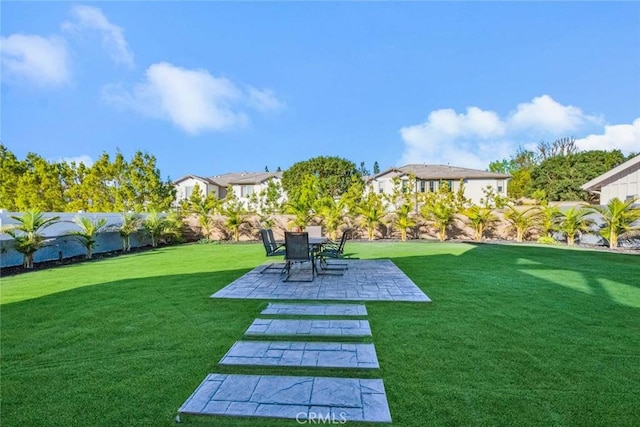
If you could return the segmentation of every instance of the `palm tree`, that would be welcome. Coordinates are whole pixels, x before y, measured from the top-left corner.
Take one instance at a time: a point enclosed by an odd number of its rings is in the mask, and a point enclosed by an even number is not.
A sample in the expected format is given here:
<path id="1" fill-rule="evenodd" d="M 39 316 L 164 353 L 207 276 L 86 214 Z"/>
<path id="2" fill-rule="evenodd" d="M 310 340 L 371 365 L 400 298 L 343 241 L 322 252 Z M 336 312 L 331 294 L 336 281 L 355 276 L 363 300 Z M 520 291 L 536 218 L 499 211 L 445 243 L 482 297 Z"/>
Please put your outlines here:
<path id="1" fill-rule="evenodd" d="M 139 214 L 134 212 L 130 212 L 128 213 L 123 213 L 122 216 L 123 221 L 121 227 L 120 225 L 119 233 L 122 239 L 123 252 L 127 252 L 130 251 L 131 245 L 130 240 L 130 236 L 139 229 L 141 222 L 141 218 Z"/>
<path id="2" fill-rule="evenodd" d="M 630 199 L 624 202 L 617 198 L 612 198 L 606 206 L 591 208 L 600 214 L 605 224 L 600 233 L 604 238 L 608 240 L 610 248 L 615 248 L 618 244 L 618 235 L 639 228 L 631 225 L 640 219 L 640 209 L 633 206 L 639 199 Z"/>
<path id="3" fill-rule="evenodd" d="M 540 212 L 540 224 L 541 230 L 546 235 L 551 237 L 553 232 L 558 230 L 559 223 L 562 215 L 559 209 L 555 206 L 550 206 L 545 201 Z"/>
<path id="4" fill-rule="evenodd" d="M 223 208 L 223 213 L 226 218 L 226 227 L 233 231 L 234 239 L 237 243 L 239 240 L 239 230 L 243 223 L 247 223 L 248 212 L 241 201 L 236 201 L 228 204 Z"/>
<path id="5" fill-rule="evenodd" d="M 294 215 L 294 219 L 289 222 L 288 225 L 290 227 L 294 227 L 300 230 L 306 227 L 314 216 L 308 203 L 303 200 L 292 200 L 287 202 L 285 206 L 285 213 L 289 214 Z"/>
<path id="6" fill-rule="evenodd" d="M 416 222 L 411 215 L 412 209 L 411 205 L 405 203 L 398 208 L 395 214 L 396 214 L 395 222 L 401 233 L 401 240 L 406 242 L 407 238 L 407 230 L 415 226 L 416 226 Z"/>
<path id="7" fill-rule="evenodd" d="M 329 235 L 332 240 L 337 240 L 337 229 L 345 222 L 344 220 L 346 212 L 346 203 L 343 197 L 337 200 L 332 197 L 328 196 L 319 201 L 318 206 L 318 212 Z"/>
<path id="8" fill-rule="evenodd" d="M 24 255 L 23 266 L 28 269 L 33 269 L 33 260 L 35 252 L 41 248 L 44 244 L 45 238 L 41 233 L 42 230 L 60 221 L 60 216 L 45 218 L 43 213 L 36 209 L 26 211 L 22 216 L 9 216 L 18 222 L 18 224 L 12 224 L 2 228 L 2 232 L 7 234 L 15 240 L 15 249 Z"/>
<path id="9" fill-rule="evenodd" d="M 75 224 L 79 226 L 81 230 L 74 230 L 69 233 L 73 236 L 83 245 L 86 250 L 86 259 L 91 259 L 95 247 L 97 242 L 96 237 L 99 232 L 107 225 L 107 218 L 102 218 L 98 220 L 91 220 L 90 218 L 83 216 L 78 216 L 73 219 Z"/>
<path id="10" fill-rule="evenodd" d="M 496 217 L 492 214 L 492 209 L 488 207 L 482 207 L 477 205 L 473 205 L 462 212 L 469 220 L 474 229 L 476 241 L 480 241 L 483 239 L 484 231 L 496 222 Z"/>
<path id="11" fill-rule="evenodd" d="M 422 206 L 421 211 L 422 216 L 426 219 L 433 222 L 434 225 L 438 231 L 438 237 L 441 242 L 445 242 L 447 228 L 452 224 L 455 219 L 456 212 L 457 210 L 454 204 L 452 204 L 450 198 L 438 198 Z"/>
<path id="12" fill-rule="evenodd" d="M 367 231 L 368 240 L 370 241 L 374 240 L 375 231 L 384 218 L 385 214 L 383 203 L 378 194 L 374 192 L 370 192 L 362 201 L 362 203 L 355 209 L 360 216 L 360 223 Z"/>
<path id="13" fill-rule="evenodd" d="M 575 236 L 580 233 L 588 232 L 594 221 L 587 216 L 592 212 L 589 209 L 572 207 L 564 213 L 560 213 L 560 223 L 556 229 L 566 235 L 568 247 L 574 245 Z"/>
<path id="14" fill-rule="evenodd" d="M 523 210 L 516 209 L 515 206 L 507 205 L 508 210 L 505 214 L 505 219 L 509 222 L 512 229 L 516 231 L 516 241 L 520 243 L 523 241 L 524 234 L 538 224 L 540 214 L 537 205 Z"/>
<path id="15" fill-rule="evenodd" d="M 150 239 L 151 239 L 152 247 L 157 247 L 159 240 L 163 234 L 166 227 L 166 220 L 165 216 L 161 214 L 156 211 L 151 211 L 143 221 L 142 224 L 143 229 Z"/>

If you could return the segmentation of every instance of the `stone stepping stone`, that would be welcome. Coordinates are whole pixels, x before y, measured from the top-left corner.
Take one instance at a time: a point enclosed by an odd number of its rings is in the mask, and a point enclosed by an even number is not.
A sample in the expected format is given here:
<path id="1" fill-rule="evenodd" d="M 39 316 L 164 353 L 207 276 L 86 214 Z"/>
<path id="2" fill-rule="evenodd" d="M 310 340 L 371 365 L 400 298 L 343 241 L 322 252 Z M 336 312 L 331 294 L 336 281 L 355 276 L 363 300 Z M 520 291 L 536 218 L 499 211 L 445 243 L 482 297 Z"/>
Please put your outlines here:
<path id="1" fill-rule="evenodd" d="M 263 310 L 261 314 L 281 315 L 322 315 L 345 316 L 367 316 L 366 306 L 362 305 L 348 304 L 297 304 L 275 303 L 269 303 L 268 307 Z"/>
<path id="2" fill-rule="evenodd" d="M 340 378 L 252 375 L 209 374 L 201 384 L 179 409 L 179 414 L 268 417 L 307 420 L 331 419 L 336 422 L 345 421 L 392 422 L 382 379 L 362 379 Z"/>
<path id="3" fill-rule="evenodd" d="M 237 341 L 219 362 L 220 365 L 280 366 L 320 367 L 327 368 L 379 368 L 376 352 L 373 344 L 357 343 L 288 342 L 248 341 Z"/>
<path id="4" fill-rule="evenodd" d="M 309 320 L 287 319 L 263 319 L 257 318 L 250 326 L 245 333 L 245 335 L 252 336 L 264 336 L 268 335 L 283 336 L 342 336 L 359 337 L 372 336 L 368 320 Z"/>

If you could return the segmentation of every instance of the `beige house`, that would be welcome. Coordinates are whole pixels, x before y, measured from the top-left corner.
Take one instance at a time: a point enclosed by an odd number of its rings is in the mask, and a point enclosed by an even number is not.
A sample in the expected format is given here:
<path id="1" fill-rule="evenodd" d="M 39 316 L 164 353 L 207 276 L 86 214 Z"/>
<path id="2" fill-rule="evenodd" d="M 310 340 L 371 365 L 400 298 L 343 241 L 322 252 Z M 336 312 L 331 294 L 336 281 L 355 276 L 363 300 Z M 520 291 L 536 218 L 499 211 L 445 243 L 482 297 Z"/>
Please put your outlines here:
<path id="1" fill-rule="evenodd" d="M 583 190 L 600 195 L 600 205 L 606 205 L 612 198 L 617 198 L 623 201 L 640 198 L 640 154 L 581 186 Z"/>
<path id="2" fill-rule="evenodd" d="M 282 176 L 282 172 L 241 172 L 239 173 L 230 173 L 208 177 L 201 177 L 194 175 L 188 175 L 178 180 L 173 183 L 177 190 L 176 203 L 189 198 L 193 191 L 195 184 L 199 186 L 205 196 L 212 193 L 216 198 L 222 199 L 226 197 L 229 187 L 239 200 L 246 204 L 253 193 L 257 194 L 266 189 L 270 181 L 274 181 L 280 183 Z"/>
<path id="3" fill-rule="evenodd" d="M 394 187 L 394 177 L 408 183 L 411 175 L 416 177 L 415 192 L 437 192 L 442 183 L 446 183 L 454 192 L 459 190 L 462 181 L 464 188 L 464 196 L 477 204 L 484 196 L 483 189 L 490 187 L 498 194 L 507 197 L 507 185 L 510 175 L 444 165 L 412 164 L 386 170 L 368 178 L 369 189 L 383 194 L 392 194 Z"/>

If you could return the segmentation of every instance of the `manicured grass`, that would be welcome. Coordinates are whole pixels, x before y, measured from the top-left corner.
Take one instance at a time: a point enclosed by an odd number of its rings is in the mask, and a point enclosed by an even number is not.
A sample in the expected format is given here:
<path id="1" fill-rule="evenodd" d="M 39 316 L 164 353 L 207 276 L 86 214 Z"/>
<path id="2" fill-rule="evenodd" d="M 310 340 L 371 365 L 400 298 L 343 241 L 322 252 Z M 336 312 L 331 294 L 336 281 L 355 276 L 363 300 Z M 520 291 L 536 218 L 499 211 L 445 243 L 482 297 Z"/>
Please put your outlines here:
<path id="1" fill-rule="evenodd" d="M 383 378 L 395 426 L 454 425 L 637 425 L 640 418 L 640 260 L 638 256 L 534 246 L 419 243 L 349 243 L 347 249 L 361 258 L 390 258 L 434 300 L 432 304 L 381 302 L 366 302 L 381 370 L 358 375 Z M 265 259 L 260 245 L 185 245 L 1 279 L 1 420 L 3 426 L 48 425 L 172 425 L 177 409 L 209 372 L 258 372 L 250 369 L 221 369 L 215 365 L 266 305 L 266 300 L 210 300 L 209 296 Z M 296 426 L 296 421 L 184 417 L 184 425 Z M 351 376 L 349 370 L 332 370 L 330 375 Z M 270 369 L 269 373 L 293 374 L 291 369 Z M 295 374 L 313 374 L 312 370 L 292 370 Z"/>

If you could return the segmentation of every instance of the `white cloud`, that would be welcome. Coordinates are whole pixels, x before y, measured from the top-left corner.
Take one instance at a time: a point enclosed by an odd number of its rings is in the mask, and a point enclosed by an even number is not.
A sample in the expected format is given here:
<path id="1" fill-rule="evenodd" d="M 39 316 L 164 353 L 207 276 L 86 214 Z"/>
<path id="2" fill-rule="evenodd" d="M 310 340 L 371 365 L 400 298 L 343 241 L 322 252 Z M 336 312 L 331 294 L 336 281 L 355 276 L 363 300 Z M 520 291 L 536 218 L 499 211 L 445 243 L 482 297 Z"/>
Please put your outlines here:
<path id="1" fill-rule="evenodd" d="M 619 149 L 624 152 L 640 152 L 640 118 L 638 118 L 631 124 L 610 125 L 604 126 L 604 134 L 591 134 L 584 138 L 576 139 L 576 145 L 583 150 L 606 150 Z"/>
<path id="2" fill-rule="evenodd" d="M 551 132 L 562 133 L 578 130 L 583 125 L 589 122 L 594 123 L 598 123 L 602 120 L 594 116 L 585 115 L 581 109 L 570 105 L 565 106 L 557 102 L 548 95 L 544 95 L 535 98 L 530 102 L 522 103 L 517 106 L 516 110 L 508 119 L 509 125 L 515 129 L 532 129 L 536 130 L 540 129 Z"/>
<path id="3" fill-rule="evenodd" d="M 61 162 L 70 163 L 75 162 L 77 166 L 78 164 L 83 163 L 86 167 L 90 167 L 92 166 L 94 162 L 92 158 L 90 156 L 86 155 L 78 155 L 80 156 L 66 157 L 62 157 L 57 160 L 57 162 Z"/>
<path id="4" fill-rule="evenodd" d="M 242 111 L 243 107 L 252 105 L 255 101 L 255 94 L 243 92 L 230 80 L 213 76 L 206 70 L 193 70 L 182 68 L 166 62 L 154 64 L 147 69 L 145 81 L 136 85 L 131 91 L 119 86 L 107 86 L 103 93 L 105 99 L 110 102 L 127 107 L 148 116 L 169 120 L 189 134 L 197 134 L 209 130 L 222 130 L 245 126 L 248 122 L 248 116 Z M 261 109 L 275 108 L 281 104 L 270 91 L 257 91 L 266 95 L 262 100 Z"/>
<path id="5" fill-rule="evenodd" d="M 264 90 L 260 90 L 251 86 L 247 87 L 247 92 L 249 99 L 249 104 L 253 107 L 260 111 L 282 110 L 286 105 L 276 97 L 274 92 L 268 89 Z"/>
<path id="6" fill-rule="evenodd" d="M 128 45 L 124 35 L 124 30 L 120 27 L 110 22 L 99 8 L 81 5 L 72 8 L 71 13 L 73 17 L 73 21 L 62 23 L 63 30 L 70 32 L 96 31 L 100 33 L 103 47 L 107 50 L 114 61 L 130 67 L 134 66 L 134 56 Z"/>
<path id="7" fill-rule="evenodd" d="M 71 75 L 68 49 L 64 40 L 56 36 L 44 37 L 37 35 L 13 34 L 6 37 L 0 37 L 0 48 L 3 79 L 11 79 L 24 80 L 34 83 L 39 86 L 56 86 L 63 85 L 69 82 Z"/>
<path id="8" fill-rule="evenodd" d="M 406 145 L 400 163 L 425 163 L 446 164 L 481 169 L 485 169 L 491 161 L 508 157 L 514 153 L 518 146 L 534 147 L 542 140 L 553 141 L 557 138 L 589 133 L 594 127 L 603 128 L 603 118 L 585 114 L 579 107 L 562 105 L 548 95 L 544 95 L 527 102 L 518 104 L 514 110 L 502 118 L 495 112 L 475 107 L 468 107 L 465 113 L 457 113 L 451 109 L 444 109 L 432 111 L 424 123 L 400 128 L 400 134 Z M 631 125 L 604 126 L 604 135 L 593 135 L 577 140 L 578 147 L 585 149 L 608 149 L 619 148 L 624 151 L 638 151 L 640 147 L 640 118 Z"/>

